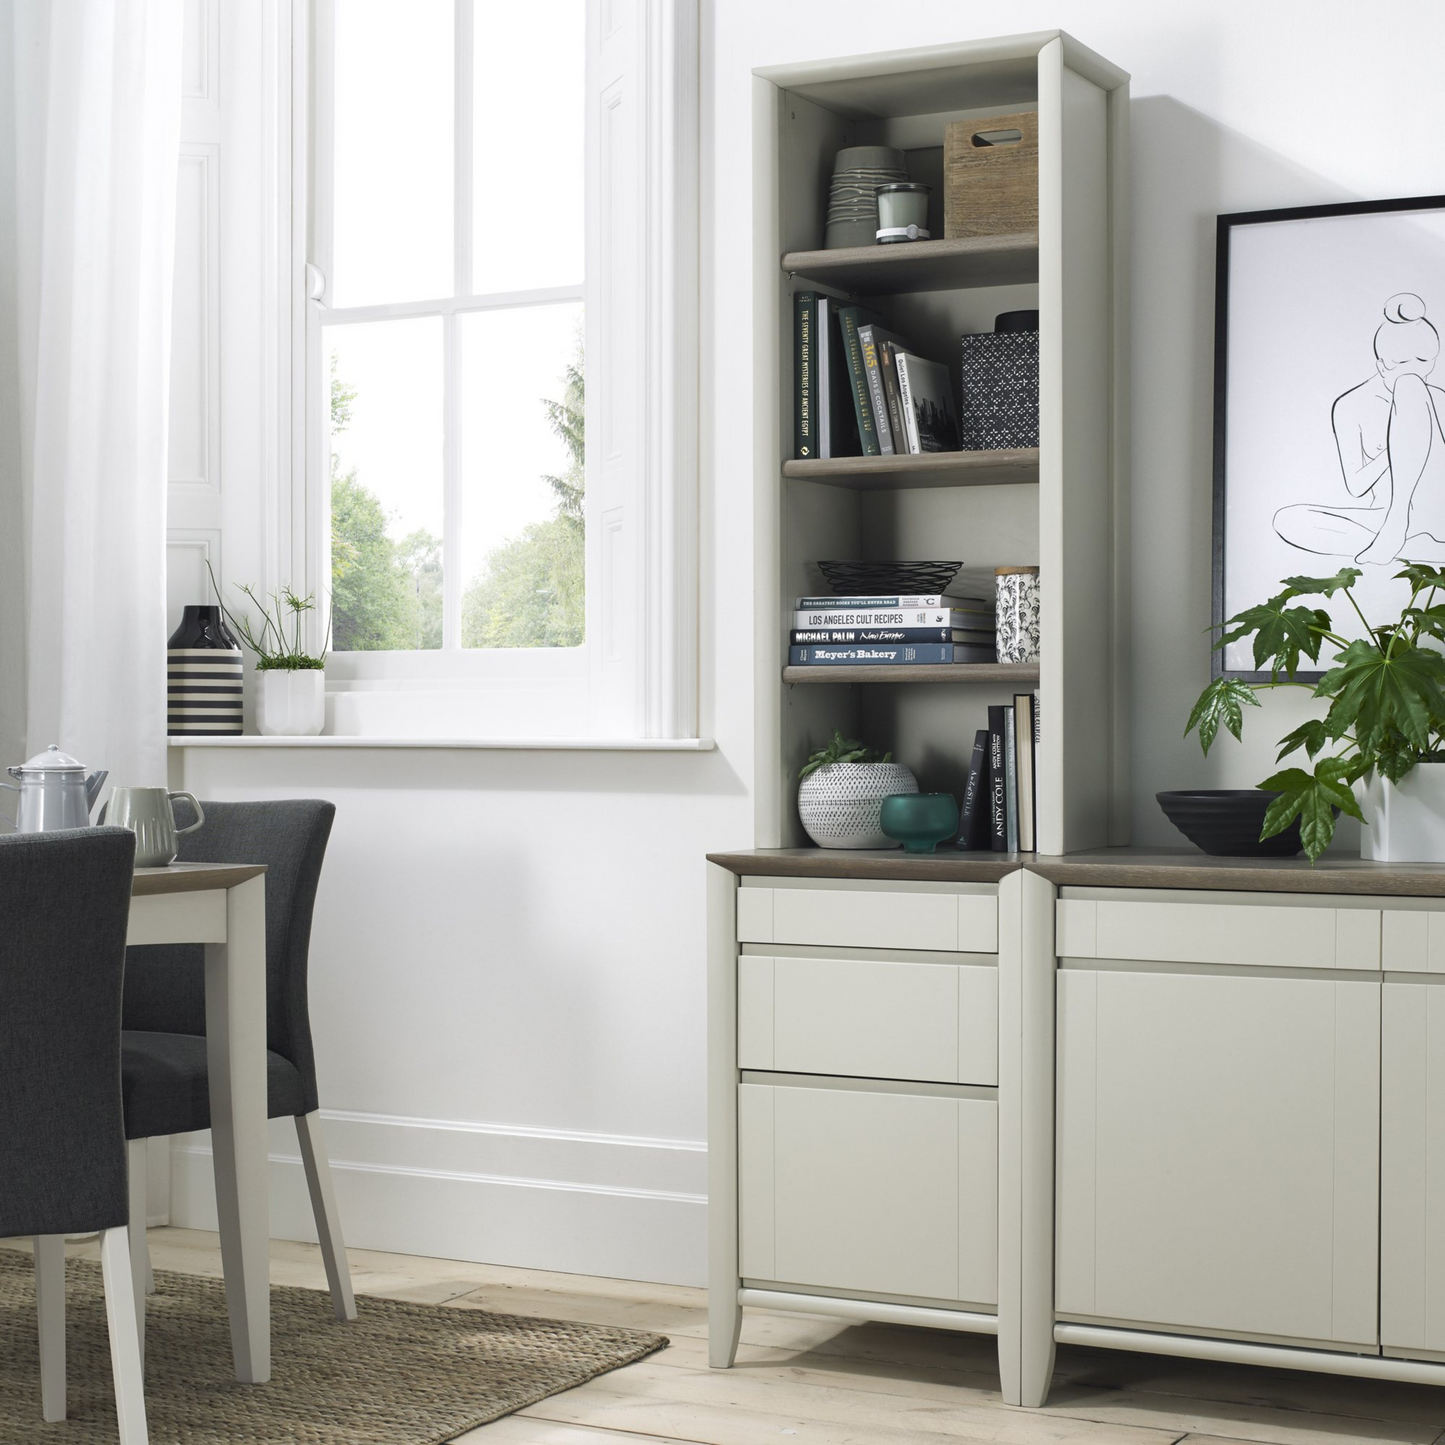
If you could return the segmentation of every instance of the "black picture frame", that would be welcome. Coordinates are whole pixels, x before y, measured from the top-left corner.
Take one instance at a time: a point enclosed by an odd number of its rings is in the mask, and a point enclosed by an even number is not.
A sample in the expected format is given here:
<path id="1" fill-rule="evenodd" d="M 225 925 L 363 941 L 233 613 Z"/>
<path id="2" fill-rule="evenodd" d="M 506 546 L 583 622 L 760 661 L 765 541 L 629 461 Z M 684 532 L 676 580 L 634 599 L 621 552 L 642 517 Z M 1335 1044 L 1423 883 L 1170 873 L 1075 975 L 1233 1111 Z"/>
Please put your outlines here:
<path id="1" fill-rule="evenodd" d="M 1445 210 L 1445 194 L 1363 202 L 1352 202 L 1221 214 L 1216 217 L 1215 290 L 1215 342 L 1213 380 L 1212 613 L 1212 636 L 1217 640 L 1226 617 L 1225 587 L 1228 499 L 1227 461 L 1229 354 L 1229 295 L 1231 268 L 1231 238 L 1236 228 L 1281 222 L 1348 216 L 1379 215 L 1428 210 Z M 1226 668 L 1223 648 L 1212 650 L 1212 676 L 1252 681 L 1269 681 L 1270 672 Z M 1296 672 L 1296 680 L 1316 683 L 1323 675 L 1323 669 Z"/>

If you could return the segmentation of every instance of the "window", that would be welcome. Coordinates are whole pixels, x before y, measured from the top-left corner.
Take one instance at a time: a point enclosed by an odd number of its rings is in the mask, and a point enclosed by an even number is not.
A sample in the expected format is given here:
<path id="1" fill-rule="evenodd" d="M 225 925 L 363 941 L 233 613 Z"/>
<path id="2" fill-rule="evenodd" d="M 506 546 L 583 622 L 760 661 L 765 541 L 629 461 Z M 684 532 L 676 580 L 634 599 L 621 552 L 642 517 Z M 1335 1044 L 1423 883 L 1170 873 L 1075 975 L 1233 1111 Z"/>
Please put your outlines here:
<path id="1" fill-rule="evenodd" d="M 530 0 L 525 6 L 447 0 L 314 0 L 306 330 L 308 568 L 329 598 L 338 730 L 505 734 L 536 727 L 562 735 L 685 736 L 695 731 L 694 669 L 695 23 L 690 5 L 668 0 Z"/>

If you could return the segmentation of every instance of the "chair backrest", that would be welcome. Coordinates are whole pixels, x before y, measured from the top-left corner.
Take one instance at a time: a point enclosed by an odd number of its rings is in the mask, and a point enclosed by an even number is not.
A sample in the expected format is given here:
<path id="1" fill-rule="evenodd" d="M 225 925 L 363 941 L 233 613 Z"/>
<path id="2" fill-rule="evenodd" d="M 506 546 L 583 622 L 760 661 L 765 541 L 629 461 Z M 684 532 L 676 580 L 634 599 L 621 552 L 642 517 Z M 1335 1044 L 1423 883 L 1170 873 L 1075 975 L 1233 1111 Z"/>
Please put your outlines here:
<path id="1" fill-rule="evenodd" d="M 120 1065 L 121 996 L 136 835 L 120 827 L 0 836 L 0 1236 L 91 1232 L 127 1223 L 128 1202 Z"/>
<path id="2" fill-rule="evenodd" d="M 288 799 L 245 802 L 204 802 L 205 825 L 180 838 L 180 861 L 265 864 L 268 1048 L 292 1063 L 302 1076 L 306 1113 L 317 1108 L 315 1068 L 307 999 L 308 953 L 315 897 L 335 809 L 329 801 Z M 200 1035 L 205 1032 L 203 951 L 199 946 L 149 946 L 129 949 L 124 998 L 124 1026 L 128 1029 Z"/>

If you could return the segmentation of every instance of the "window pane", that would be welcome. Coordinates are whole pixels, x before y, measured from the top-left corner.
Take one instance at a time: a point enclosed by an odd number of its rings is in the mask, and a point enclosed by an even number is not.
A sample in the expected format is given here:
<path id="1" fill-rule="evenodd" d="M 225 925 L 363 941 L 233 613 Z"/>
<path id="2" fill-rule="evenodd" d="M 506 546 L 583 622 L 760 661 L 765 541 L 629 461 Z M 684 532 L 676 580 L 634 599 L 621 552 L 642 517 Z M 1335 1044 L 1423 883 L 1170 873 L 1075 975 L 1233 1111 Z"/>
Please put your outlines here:
<path id="1" fill-rule="evenodd" d="M 582 283 L 584 271 L 584 112 L 585 0 L 530 0 L 524 5 L 489 4 L 476 7 L 475 38 L 473 288 L 477 294 Z M 539 64 L 524 63 L 523 57 L 539 57 Z"/>
<path id="2" fill-rule="evenodd" d="M 459 317 L 462 364 L 462 642 L 464 647 L 571 647 L 584 641 L 584 598 L 582 305 L 570 303 L 465 314 Z"/>
<path id="3" fill-rule="evenodd" d="M 331 390 L 331 515 L 333 646 L 338 651 L 403 650 L 442 647 L 441 542 L 443 516 L 443 422 L 442 323 L 438 317 L 329 327 L 326 332 Z"/>
<path id="4" fill-rule="evenodd" d="M 343 0 L 335 6 L 334 255 L 327 300 L 331 306 L 354 306 L 450 295 L 453 288 L 453 107 L 454 26 L 452 0 Z"/>

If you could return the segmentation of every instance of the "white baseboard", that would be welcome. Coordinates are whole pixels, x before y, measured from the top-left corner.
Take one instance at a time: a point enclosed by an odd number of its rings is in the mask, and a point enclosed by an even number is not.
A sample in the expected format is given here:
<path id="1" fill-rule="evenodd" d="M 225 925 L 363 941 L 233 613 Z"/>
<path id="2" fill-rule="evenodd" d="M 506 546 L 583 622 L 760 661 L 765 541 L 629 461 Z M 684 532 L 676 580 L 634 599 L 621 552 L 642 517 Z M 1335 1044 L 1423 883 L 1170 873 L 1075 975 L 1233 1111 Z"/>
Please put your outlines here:
<path id="1" fill-rule="evenodd" d="M 529 1128 L 323 1111 L 323 1123 L 347 1245 L 428 1256 L 695 1286 L 705 1281 L 705 1147 L 698 1143 Z M 271 1233 L 276 1238 L 316 1240 L 295 1134 L 288 1120 L 271 1123 L 270 1156 Z M 181 1227 L 216 1228 L 209 1134 L 178 1136 L 171 1150 L 171 1222 Z"/>

